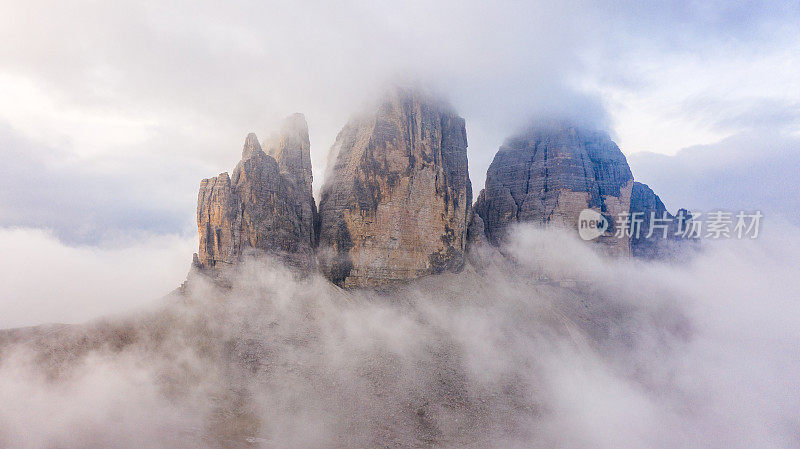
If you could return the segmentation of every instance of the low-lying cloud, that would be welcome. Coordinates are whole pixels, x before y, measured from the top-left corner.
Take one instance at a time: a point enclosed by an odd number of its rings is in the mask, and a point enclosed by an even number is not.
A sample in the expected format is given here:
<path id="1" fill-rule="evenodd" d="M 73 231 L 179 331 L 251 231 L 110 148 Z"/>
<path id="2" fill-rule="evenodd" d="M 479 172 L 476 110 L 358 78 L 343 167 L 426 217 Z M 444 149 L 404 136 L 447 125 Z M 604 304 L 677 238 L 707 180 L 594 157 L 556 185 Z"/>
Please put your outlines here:
<path id="1" fill-rule="evenodd" d="M 26 228 L 0 228 L 0 252 L 4 257 L 0 269 L 0 329 L 46 323 L 79 323 L 100 315 L 122 312 L 138 308 L 167 294 L 182 282 L 188 270 L 196 240 L 175 235 L 140 235 L 135 239 L 130 237 L 117 239 L 104 248 L 64 245 L 51 232 Z"/>
<path id="2" fill-rule="evenodd" d="M 646 447 L 786 448 L 800 446 L 797 429 L 800 369 L 796 320 L 800 287 L 796 279 L 800 233 L 794 226 L 783 226 L 754 240 L 711 241 L 702 251 L 682 261 L 658 262 L 605 258 L 572 235 L 521 227 L 508 251 L 517 262 L 496 261 L 480 270 L 469 267 L 462 273 L 428 277 L 391 292 L 342 291 L 316 275 L 299 279 L 271 260 L 252 261 L 242 266 L 230 289 L 221 289 L 201 278 L 193 278 L 185 292 L 150 310 L 73 327 L 2 333 L 0 351 L 0 435 L 0 446 L 19 447 L 509 447 L 599 448 Z"/>

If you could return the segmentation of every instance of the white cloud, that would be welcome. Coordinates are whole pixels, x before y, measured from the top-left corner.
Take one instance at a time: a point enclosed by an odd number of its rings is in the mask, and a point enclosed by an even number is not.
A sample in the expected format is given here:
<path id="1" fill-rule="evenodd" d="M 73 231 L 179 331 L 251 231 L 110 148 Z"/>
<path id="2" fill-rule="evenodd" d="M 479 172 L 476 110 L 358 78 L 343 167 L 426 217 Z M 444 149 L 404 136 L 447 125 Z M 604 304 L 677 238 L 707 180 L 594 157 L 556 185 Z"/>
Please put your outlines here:
<path id="1" fill-rule="evenodd" d="M 783 220 L 796 223 L 800 220 L 800 199 L 797 194 L 800 189 L 800 140 L 797 136 L 779 129 L 758 129 L 740 133 L 710 145 L 697 146 L 685 149 L 672 156 L 644 152 L 630 155 L 628 159 L 635 178 L 648 184 L 661 198 L 671 211 L 682 208 L 704 212 L 716 210 L 750 211 L 759 210 L 764 212 L 766 221 Z"/>
<path id="2" fill-rule="evenodd" d="M 583 2 L 548 3 L 507 1 L 488 5 L 481 2 L 341 2 L 333 6 L 313 1 L 296 3 L 192 2 L 163 3 L 119 2 L 108 4 L 40 1 L 1 4 L 0 91 L 12 98 L 0 107 L 0 119 L 32 141 L 53 144 L 88 166 L 123 152 L 131 158 L 162 166 L 168 153 L 171 172 L 183 172 L 186 166 L 210 166 L 206 177 L 234 167 L 243 138 L 251 130 L 264 137 L 284 115 L 297 111 L 306 113 L 310 123 L 316 187 L 321 187 L 326 152 L 350 113 L 387 80 L 398 76 L 422 79 L 447 93 L 467 120 L 472 179 L 477 193 L 483 184 L 486 169 L 501 141 L 533 114 L 570 113 L 606 126 L 610 115 L 624 152 L 655 151 L 670 154 L 691 145 L 711 143 L 736 131 L 716 126 L 718 111 L 697 109 L 696 101 L 735 100 L 734 108 L 777 95 L 796 99 L 798 66 L 796 5 L 790 2 L 769 5 L 704 2 L 602 4 Z M 196 181 L 183 187 L 188 196 L 196 189 Z"/>
<path id="3" fill-rule="evenodd" d="M 763 42 L 756 52 L 740 45 L 720 45 L 713 48 L 702 48 L 694 52 L 685 51 L 648 57 L 633 57 L 635 63 L 625 66 L 626 75 L 637 80 L 633 83 L 620 83 L 618 79 L 592 80 L 588 84 L 600 91 L 612 118 L 619 145 L 629 153 L 645 151 L 667 154 L 673 154 L 686 147 L 714 143 L 739 132 L 755 127 L 769 127 L 775 129 L 788 126 L 796 130 L 800 129 L 800 120 L 796 112 L 800 99 L 800 81 L 796 75 L 800 67 L 800 49 L 797 39 L 800 33 L 795 33 L 788 42 Z"/>
<path id="4" fill-rule="evenodd" d="M 98 316 L 132 310 L 154 301 L 178 287 L 184 281 L 191 262 L 191 255 L 197 244 L 195 238 L 183 238 L 173 235 L 152 236 L 136 241 L 124 240 L 103 249 L 92 247 L 71 247 L 63 244 L 51 234 L 41 230 L 14 228 L 0 228 L 0 252 L 3 256 L 0 266 L 0 328 L 17 327 L 51 322 L 64 323 L 79 323 Z"/>
<path id="5" fill-rule="evenodd" d="M 350 113 L 389 79 L 411 77 L 443 90 L 467 120 L 471 174 L 476 194 L 500 141 L 533 114 L 569 113 L 614 130 L 638 180 L 649 183 L 671 208 L 769 208 L 797 219 L 798 127 L 798 7 L 796 2 L 531 2 L 423 1 L 267 2 L 68 2 L 39 0 L 0 3 L 0 138 L 0 327 L 78 321 L 143 307 L 181 284 L 198 241 L 191 230 L 199 179 L 232 169 L 248 131 L 265 137 L 285 114 L 304 111 L 310 123 L 316 187 L 321 186 L 326 151 Z M 255 430 L 280 447 L 319 446 L 329 437 L 429 442 L 424 419 L 436 420 L 440 436 L 475 430 L 495 446 L 600 447 L 797 447 L 797 265 L 797 230 L 772 221 L 758 241 L 717 244 L 691 262 L 676 265 L 601 260 L 578 242 L 531 231 L 518 235 L 522 273 L 480 279 L 470 274 L 429 278 L 391 298 L 341 293 L 317 277 L 297 283 L 279 269 L 254 269 L 233 294 L 194 290 L 194 305 L 172 304 L 130 329 L 133 348 L 77 360 L 64 383 L 52 382 L 43 371 L 61 362 L 55 355 L 20 351 L 0 367 L 0 444 L 154 447 L 170 439 L 195 447 L 205 440 L 197 430 L 238 392 L 253 394 L 244 418 L 255 415 L 268 424 Z M 530 281 L 538 268 L 553 280 L 567 274 L 589 290 L 576 292 Z M 106 320 L 69 332 L 55 347 L 87 333 L 107 344 Z M 197 356 L 207 350 L 231 357 L 231 365 Z M 61 240 L 88 242 L 93 246 L 68 246 Z M 342 434 L 343 422 L 358 430 Z"/>
<path id="6" fill-rule="evenodd" d="M 679 264 L 603 258 L 573 234 L 520 227 L 510 248 L 518 263 L 478 273 L 468 267 L 463 273 L 432 276 L 391 292 L 342 291 L 315 274 L 300 280 L 271 261 L 244 263 L 230 288 L 218 289 L 195 277 L 185 296 L 155 304 L 147 311 L 64 329 L 44 329 L 34 341 L 3 347 L 0 356 L 0 398 L 10 406 L 0 408 L 0 442 L 15 447 L 42 447 L 43 442 L 60 447 L 181 447 L 232 446 L 246 438 L 279 447 L 373 447 L 378 446 L 611 448 L 646 447 L 780 448 L 797 447 L 799 353 L 797 316 L 800 308 L 796 268 L 800 260 L 800 229 L 789 225 L 754 240 L 717 241 Z M 116 286 L 105 287 L 109 301 L 120 294 Z M 91 289 L 84 278 L 69 276 L 76 285 Z"/>

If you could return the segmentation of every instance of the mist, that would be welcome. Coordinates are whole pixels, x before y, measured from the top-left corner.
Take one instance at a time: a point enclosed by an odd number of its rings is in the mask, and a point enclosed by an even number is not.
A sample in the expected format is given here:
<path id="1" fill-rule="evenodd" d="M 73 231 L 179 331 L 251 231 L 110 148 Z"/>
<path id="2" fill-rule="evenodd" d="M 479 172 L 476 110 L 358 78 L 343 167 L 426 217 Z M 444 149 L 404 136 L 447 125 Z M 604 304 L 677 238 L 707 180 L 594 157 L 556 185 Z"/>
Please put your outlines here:
<path id="1" fill-rule="evenodd" d="M 0 253 L 5 256 L 0 264 L 0 329 L 51 323 L 80 323 L 102 315 L 132 311 L 152 303 L 179 286 L 186 276 L 190 254 L 196 245 L 196 238 L 173 235 L 160 235 L 144 234 L 117 236 L 107 239 L 105 247 L 66 245 L 57 238 L 54 232 L 28 228 L 0 228 Z"/>
<path id="2" fill-rule="evenodd" d="M 462 273 L 426 277 L 390 292 L 340 290 L 318 275 L 300 277 L 271 259 L 250 260 L 237 270 L 228 289 L 192 273 L 184 289 L 143 310 L 97 319 L 75 326 L 56 325 L 2 332 L 0 341 L 0 446 L 17 448 L 128 447 L 541 447 L 566 448 L 672 447 L 767 448 L 800 447 L 797 380 L 800 376 L 798 324 L 800 285 L 795 276 L 800 251 L 800 230 L 791 225 L 772 222 L 758 239 L 709 242 L 673 261 L 652 262 L 604 257 L 569 233 L 526 227 L 517 228 L 503 258 L 486 254 L 480 267 L 468 265 Z"/>

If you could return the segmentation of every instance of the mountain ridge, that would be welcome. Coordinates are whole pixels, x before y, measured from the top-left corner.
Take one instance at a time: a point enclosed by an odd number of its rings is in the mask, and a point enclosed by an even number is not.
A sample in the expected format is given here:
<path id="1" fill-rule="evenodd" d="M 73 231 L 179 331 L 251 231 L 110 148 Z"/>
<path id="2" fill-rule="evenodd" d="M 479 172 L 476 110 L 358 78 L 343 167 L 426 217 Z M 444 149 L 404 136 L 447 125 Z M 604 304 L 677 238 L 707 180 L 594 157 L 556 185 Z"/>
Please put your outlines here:
<path id="1" fill-rule="evenodd" d="M 353 116 L 338 134 L 329 154 L 325 182 L 321 189 L 319 209 L 311 193 L 313 180 L 307 124 L 302 114 L 289 115 L 278 133 L 264 141 L 264 151 L 253 133 L 246 138 L 242 159 L 229 180 L 226 173 L 202 182 L 198 202 L 198 223 L 201 245 L 194 267 L 218 275 L 217 262 L 235 266 L 245 252 L 275 255 L 302 271 L 319 270 L 336 285 L 347 288 L 385 288 L 420 277 L 447 271 L 459 272 L 468 261 L 479 262 L 469 251 L 483 242 L 499 249 L 510 226 L 523 223 L 577 230 L 579 212 L 590 208 L 606 218 L 610 226 L 593 241 L 598 249 L 611 255 L 651 258 L 668 257 L 661 241 L 617 232 L 615 218 L 635 214 L 645 216 L 644 225 L 649 225 L 651 214 L 673 218 L 650 188 L 634 179 L 624 154 L 605 132 L 576 125 L 566 120 L 539 121 L 504 141 L 487 171 L 486 182 L 474 202 L 468 168 L 466 123 L 445 100 L 414 88 L 394 87 L 367 111 Z M 669 241 L 679 240 L 670 232 Z"/>

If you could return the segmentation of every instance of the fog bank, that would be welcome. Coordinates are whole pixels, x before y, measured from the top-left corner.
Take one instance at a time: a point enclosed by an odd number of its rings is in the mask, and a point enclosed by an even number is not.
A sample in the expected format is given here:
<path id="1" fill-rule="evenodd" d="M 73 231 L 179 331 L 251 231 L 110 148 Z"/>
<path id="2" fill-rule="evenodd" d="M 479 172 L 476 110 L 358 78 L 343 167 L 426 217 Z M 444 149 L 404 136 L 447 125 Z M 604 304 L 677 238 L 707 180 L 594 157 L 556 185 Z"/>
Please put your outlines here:
<path id="1" fill-rule="evenodd" d="M 192 278 L 184 295 L 174 296 L 150 310 L 78 326 L 2 332 L 0 341 L 0 447 L 31 447 L 511 447 L 598 448 L 641 447 L 800 447 L 797 433 L 800 365 L 797 322 L 800 285 L 795 276 L 800 246 L 797 228 L 774 226 L 758 240 L 709 242 L 701 253 L 671 264 L 604 258 L 571 235 L 527 227 L 518 230 L 508 250 L 517 263 L 497 262 L 478 270 L 469 266 L 463 273 L 428 277 L 391 292 L 341 291 L 316 275 L 300 280 L 271 260 L 245 263 L 230 289 L 221 289 L 201 278 Z"/>

